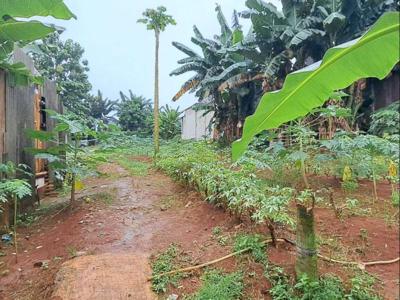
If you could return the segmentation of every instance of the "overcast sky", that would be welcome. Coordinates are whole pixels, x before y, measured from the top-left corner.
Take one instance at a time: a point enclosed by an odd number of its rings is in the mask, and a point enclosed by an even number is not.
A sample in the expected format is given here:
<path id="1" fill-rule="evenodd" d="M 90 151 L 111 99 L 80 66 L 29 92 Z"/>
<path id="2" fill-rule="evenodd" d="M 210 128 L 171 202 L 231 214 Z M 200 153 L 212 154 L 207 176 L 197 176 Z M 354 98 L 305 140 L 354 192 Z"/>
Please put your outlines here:
<path id="1" fill-rule="evenodd" d="M 136 94 L 152 99 L 153 95 L 154 59 L 154 34 L 146 30 L 144 25 L 136 22 L 146 8 L 154 8 L 161 5 L 166 6 L 169 14 L 173 15 L 177 22 L 177 26 L 170 26 L 161 36 L 160 63 L 160 101 L 162 105 L 171 104 L 171 99 L 190 74 L 170 78 L 169 73 L 178 66 L 176 61 L 185 55 L 171 45 L 171 41 L 178 41 L 196 49 L 190 41 L 193 25 L 197 25 L 204 36 L 211 37 L 220 30 L 216 17 L 215 8 L 215 2 L 220 3 L 227 19 L 230 23 L 233 9 L 240 11 L 245 9 L 245 0 L 150 0 L 143 1 L 133 0 L 65 0 L 70 9 L 77 15 L 78 19 L 65 22 L 54 21 L 67 29 L 62 35 L 63 39 L 70 38 L 80 43 L 85 49 L 85 56 L 89 61 L 90 71 L 89 76 L 94 92 L 99 89 L 110 99 L 117 99 L 121 90 L 126 92 L 130 89 Z M 197 101 L 193 94 L 187 94 L 179 100 L 178 104 L 182 110 Z M 280 0 L 274 0 L 269 1 L 280 7 Z M 248 29 L 249 25 L 243 20 L 244 29 Z"/>

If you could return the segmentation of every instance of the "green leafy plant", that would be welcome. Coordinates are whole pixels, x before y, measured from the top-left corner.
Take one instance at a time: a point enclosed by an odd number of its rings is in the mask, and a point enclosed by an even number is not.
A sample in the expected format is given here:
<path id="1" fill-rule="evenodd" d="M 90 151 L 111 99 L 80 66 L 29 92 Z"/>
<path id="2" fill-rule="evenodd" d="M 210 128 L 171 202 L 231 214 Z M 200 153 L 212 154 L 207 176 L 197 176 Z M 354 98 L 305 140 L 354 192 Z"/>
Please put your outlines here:
<path id="1" fill-rule="evenodd" d="M 71 189 L 70 200 L 72 207 L 75 203 L 75 194 L 77 189 L 84 188 L 80 180 L 87 170 L 85 163 L 85 148 L 81 147 L 82 140 L 90 136 L 94 137 L 96 133 L 89 128 L 81 118 L 76 115 L 71 113 L 63 115 L 53 111 L 47 110 L 50 115 L 57 123 L 53 132 L 47 132 L 30 130 L 26 131 L 29 137 L 47 142 L 49 146 L 45 149 L 29 149 L 30 152 L 34 153 L 36 158 L 41 159 L 46 159 L 53 170 L 56 171 L 58 178 L 67 182 Z M 59 140 L 60 135 L 64 136 L 65 140 Z"/>
<path id="2" fill-rule="evenodd" d="M 240 299 L 243 295 L 244 286 L 243 279 L 243 274 L 239 272 L 225 274 L 219 270 L 209 270 L 201 277 L 202 285 L 199 291 L 194 295 L 187 298 L 189 300 L 207 300 L 211 299 L 226 300 L 231 300 Z"/>
<path id="3" fill-rule="evenodd" d="M 328 50 L 321 63 L 315 64 L 303 70 L 288 75 L 282 90 L 274 93 L 267 93 L 262 99 L 254 115 L 246 119 L 242 138 L 233 144 L 233 156 L 236 160 L 244 152 L 254 136 L 264 130 L 278 127 L 284 123 L 305 115 L 315 108 L 322 105 L 329 97 L 335 91 L 345 88 L 358 79 L 366 77 L 375 77 L 383 79 L 392 69 L 399 60 L 399 12 L 391 12 L 383 15 L 362 38 Z M 354 72 L 355 68 L 359 72 Z"/>
<path id="4" fill-rule="evenodd" d="M 243 250 L 249 248 L 251 249 L 250 252 L 252 256 L 253 256 L 255 261 L 261 263 L 265 265 L 269 262 L 268 261 L 266 254 L 266 245 L 261 236 L 256 234 L 254 235 L 239 234 L 235 239 L 234 250 L 235 252 Z"/>
<path id="5" fill-rule="evenodd" d="M 154 277 L 152 281 L 152 289 L 157 293 L 165 293 L 169 285 L 171 284 L 176 286 L 180 278 L 180 274 L 177 274 L 169 276 L 156 276 L 159 274 L 171 271 L 175 268 L 175 260 L 179 254 L 179 250 L 176 245 L 171 245 L 163 252 L 156 256 L 156 257 L 152 263 L 152 268 L 153 272 L 152 273 Z"/>
<path id="6" fill-rule="evenodd" d="M 399 128 L 398 124 L 400 123 L 400 102 L 396 100 L 396 102 L 384 108 L 378 110 L 372 114 L 371 118 L 372 118 L 370 127 L 369 132 L 372 134 L 377 135 L 382 137 L 388 134 L 390 135 L 399 133 Z"/>
<path id="7" fill-rule="evenodd" d="M 180 135 L 181 131 L 181 123 L 180 118 L 181 112 L 179 112 L 179 107 L 175 109 L 172 108 L 167 105 L 166 106 L 161 108 L 160 113 L 160 137 L 163 139 L 168 140 Z"/>
<path id="8" fill-rule="evenodd" d="M 142 137 L 151 136 L 153 129 L 152 130 L 153 122 L 153 117 L 152 113 L 153 107 L 150 99 L 143 98 L 145 97 L 135 95 L 130 89 L 129 91 L 129 95 L 126 95 L 122 92 L 120 92 L 120 99 L 117 105 L 117 113 L 120 125 L 123 130 L 130 131 Z"/>
<path id="9" fill-rule="evenodd" d="M 14 231 L 14 244 L 16 256 L 16 261 L 18 260 L 17 225 L 18 201 L 23 199 L 25 197 L 32 195 L 32 188 L 27 179 L 18 179 L 17 177 L 18 173 L 26 176 L 31 176 L 31 174 L 26 171 L 28 166 L 22 165 L 15 166 L 13 162 L 9 162 L 5 164 L 0 164 L 0 178 L 2 178 L 0 181 L 0 202 L 4 203 L 7 205 L 10 198 L 12 199 L 14 206 L 14 221 L 13 225 Z"/>
<path id="10" fill-rule="evenodd" d="M 156 161 L 156 166 L 174 178 L 182 181 L 196 188 L 202 193 L 206 200 L 218 206 L 223 206 L 239 216 L 248 216 L 260 223 L 266 223 L 271 233 L 272 238 L 275 239 L 274 223 L 278 223 L 293 225 L 293 221 L 285 209 L 293 198 L 293 190 L 289 188 L 282 188 L 278 186 L 272 187 L 267 186 L 265 181 L 256 178 L 255 174 L 249 172 L 245 169 L 238 169 L 233 166 L 229 166 L 228 162 L 221 161 L 218 156 L 218 152 L 203 142 L 195 143 L 172 143 L 163 147 L 163 152 Z"/>
<path id="11" fill-rule="evenodd" d="M 1 18 L 0 25 L 0 44 L 2 45 L 0 53 L 0 66 L 3 70 L 7 70 L 11 75 L 11 80 L 13 84 L 20 85 L 27 85 L 32 82 L 38 83 L 42 83 L 41 78 L 33 75 L 26 67 L 23 63 L 19 62 L 15 63 L 9 62 L 15 46 L 22 47 L 36 40 L 43 38 L 52 33 L 61 29 L 54 25 L 46 24 L 36 20 L 29 19 L 36 16 L 46 17 L 51 16 L 57 19 L 63 19 L 67 20 L 75 17 L 62 0 L 56 0 L 56 4 L 50 0 L 36 0 L 22 1 L 2 0 L 0 3 L 0 14 Z"/>
<path id="12" fill-rule="evenodd" d="M 96 96 L 91 96 L 90 93 L 92 86 L 89 81 L 88 74 L 89 70 L 89 62 L 84 57 L 85 50 L 79 43 L 70 39 L 62 40 L 60 33 L 55 32 L 39 42 L 36 42 L 38 50 L 34 49 L 31 53 L 37 68 L 42 75 L 56 83 L 59 96 L 62 103 L 70 112 L 83 116 L 89 115 L 98 116 L 96 104 L 100 104 Z"/>

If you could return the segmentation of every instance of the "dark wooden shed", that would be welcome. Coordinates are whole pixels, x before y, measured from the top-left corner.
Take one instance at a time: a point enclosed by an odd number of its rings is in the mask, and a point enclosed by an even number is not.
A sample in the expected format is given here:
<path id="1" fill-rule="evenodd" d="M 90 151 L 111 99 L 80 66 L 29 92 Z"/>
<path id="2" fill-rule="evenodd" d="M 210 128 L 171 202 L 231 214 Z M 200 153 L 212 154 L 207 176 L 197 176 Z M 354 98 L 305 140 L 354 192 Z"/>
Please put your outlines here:
<path id="1" fill-rule="evenodd" d="M 40 160 L 35 159 L 33 155 L 25 150 L 28 148 L 39 148 L 44 146 L 38 141 L 33 140 L 26 135 L 26 129 L 45 130 L 49 131 L 53 129 L 55 125 L 54 121 L 46 117 L 46 113 L 42 110 L 46 108 L 62 112 L 62 106 L 58 98 L 56 85 L 54 82 L 46 80 L 42 86 L 34 84 L 27 86 L 14 86 L 10 77 L 5 71 L 0 69 L 0 163 L 11 161 L 16 164 L 24 164 L 28 165 L 35 176 L 32 179 L 32 186 L 36 192 L 36 188 L 44 190 L 49 183 L 48 178 L 48 171 L 45 162 Z M 13 62 L 23 62 L 33 74 L 39 74 L 34 67 L 32 59 L 21 50 L 17 48 L 13 55 Z M 30 205 L 36 196 L 31 199 L 24 200 L 24 205 Z"/>

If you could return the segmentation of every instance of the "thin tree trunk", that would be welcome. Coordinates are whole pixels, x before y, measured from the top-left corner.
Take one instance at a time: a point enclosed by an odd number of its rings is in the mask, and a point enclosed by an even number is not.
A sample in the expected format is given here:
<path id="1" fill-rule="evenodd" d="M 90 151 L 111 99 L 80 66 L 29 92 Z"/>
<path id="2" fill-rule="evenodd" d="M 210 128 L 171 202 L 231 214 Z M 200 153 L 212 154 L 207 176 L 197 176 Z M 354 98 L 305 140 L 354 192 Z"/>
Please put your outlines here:
<path id="1" fill-rule="evenodd" d="M 14 225 L 13 223 L 14 229 L 14 243 L 16 258 L 16 263 L 18 263 L 18 253 L 17 236 L 17 198 L 14 194 L 13 198 L 14 204 Z"/>
<path id="2" fill-rule="evenodd" d="M 315 282 L 318 278 L 317 259 L 316 239 L 315 235 L 314 220 L 313 208 L 310 209 L 300 204 L 297 204 L 297 228 L 296 245 L 297 253 L 295 271 L 296 269 L 296 275 L 298 279 L 305 275 L 311 280 Z"/>
<path id="3" fill-rule="evenodd" d="M 72 172 L 71 185 L 71 198 L 70 196 L 71 210 L 74 206 L 75 204 L 75 200 L 76 182 L 76 172 L 74 171 Z M 75 166 L 77 165 L 78 153 L 78 148 L 80 143 L 80 139 L 77 138 L 77 136 L 75 136 L 75 143 L 74 154 L 74 158 L 73 165 Z"/>
<path id="4" fill-rule="evenodd" d="M 275 228 L 271 221 L 268 221 L 267 226 L 270 232 L 272 243 L 275 248 L 277 247 L 277 239 L 276 237 Z"/>
<path id="5" fill-rule="evenodd" d="M 155 34 L 156 41 L 155 54 L 155 76 L 154 97 L 154 148 L 155 156 L 159 151 L 159 39 L 160 33 L 156 29 Z"/>
<path id="6" fill-rule="evenodd" d="M 72 209 L 75 203 L 75 197 L 76 181 L 76 177 L 75 173 L 72 174 L 71 185 L 71 192 L 70 199 L 71 207 Z"/>

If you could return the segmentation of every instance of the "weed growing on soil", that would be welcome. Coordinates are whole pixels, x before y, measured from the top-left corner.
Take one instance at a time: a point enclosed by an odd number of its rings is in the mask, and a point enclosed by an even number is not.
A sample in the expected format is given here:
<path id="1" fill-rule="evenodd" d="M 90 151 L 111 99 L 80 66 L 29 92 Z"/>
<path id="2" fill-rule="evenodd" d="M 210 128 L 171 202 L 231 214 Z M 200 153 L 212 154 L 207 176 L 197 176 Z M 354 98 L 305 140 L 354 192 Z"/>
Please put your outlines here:
<path id="1" fill-rule="evenodd" d="M 240 299 L 243 295 L 244 286 L 243 279 L 243 274 L 239 272 L 230 273 L 226 274 L 219 270 L 209 270 L 201 277 L 202 285 L 199 291 L 195 294 L 191 296 L 186 297 L 185 300 L 208 300 L 212 299 L 225 300 L 233 300 Z"/>
<path id="2" fill-rule="evenodd" d="M 112 192 L 114 193 L 106 192 L 100 192 L 95 194 L 91 196 L 92 198 L 98 201 L 100 201 L 107 205 L 111 205 L 113 203 L 114 199 L 113 194 L 114 196 L 116 191 Z"/>
<path id="3" fill-rule="evenodd" d="M 149 164 L 147 163 L 131 159 L 129 159 L 125 156 L 119 156 L 116 160 L 119 165 L 120 165 L 130 173 L 130 175 L 135 176 L 146 176 L 148 173 L 149 168 Z"/>
<path id="4" fill-rule="evenodd" d="M 228 243 L 230 239 L 230 238 L 229 234 L 224 235 L 221 227 L 217 226 L 212 229 L 212 234 L 213 236 L 218 242 L 221 246 L 226 246 Z"/>
<path id="5" fill-rule="evenodd" d="M 292 283 L 288 275 L 284 272 L 282 268 L 277 267 L 273 267 L 268 270 L 265 273 L 266 278 L 271 282 L 272 286 L 269 292 L 273 300 L 340 300 L 344 299 L 353 300 L 377 300 L 382 299 L 373 291 L 374 279 L 365 272 L 356 274 L 356 275 L 351 281 L 351 286 L 347 289 L 340 279 L 332 275 L 327 275 L 322 277 L 317 281 L 312 281 L 305 277 L 300 278 L 295 285 Z"/>
<path id="6" fill-rule="evenodd" d="M 256 262 L 261 263 L 265 266 L 268 262 L 268 261 L 266 253 L 266 245 L 263 241 L 262 237 L 261 236 L 256 234 L 252 235 L 245 234 L 241 234 L 236 237 L 234 246 L 234 250 L 235 252 L 243 250 L 249 248 L 251 249 L 250 252 Z"/>
<path id="7" fill-rule="evenodd" d="M 67 246 L 67 248 L 66 248 L 69 258 L 75 258 L 77 255 L 77 250 L 75 246 Z"/>
<path id="8" fill-rule="evenodd" d="M 20 226 L 25 227 L 29 227 L 41 220 L 41 219 L 58 212 L 62 210 L 66 207 L 66 203 L 58 203 L 54 204 L 41 204 L 41 206 L 33 210 L 19 215 L 17 219 L 17 225 Z"/>
<path id="9" fill-rule="evenodd" d="M 159 293 L 165 293 L 169 285 L 171 284 L 175 286 L 177 285 L 179 280 L 182 276 L 181 274 L 177 274 L 169 276 L 165 276 L 157 277 L 159 274 L 171 271 L 176 267 L 175 264 L 176 259 L 179 253 L 179 249 L 176 245 L 172 245 L 167 248 L 167 250 L 159 254 L 154 260 L 151 265 L 153 270 L 152 275 L 155 276 L 152 281 L 152 288 L 154 292 Z"/>

